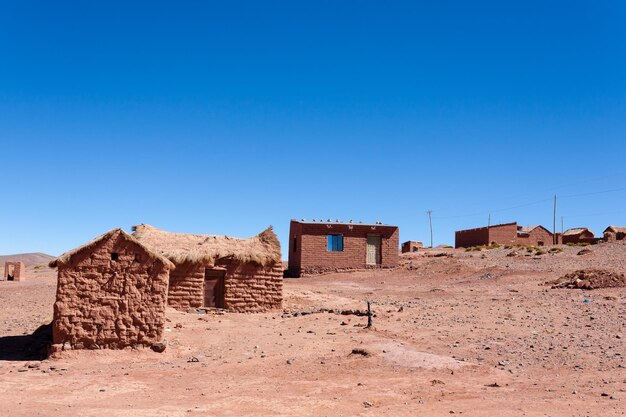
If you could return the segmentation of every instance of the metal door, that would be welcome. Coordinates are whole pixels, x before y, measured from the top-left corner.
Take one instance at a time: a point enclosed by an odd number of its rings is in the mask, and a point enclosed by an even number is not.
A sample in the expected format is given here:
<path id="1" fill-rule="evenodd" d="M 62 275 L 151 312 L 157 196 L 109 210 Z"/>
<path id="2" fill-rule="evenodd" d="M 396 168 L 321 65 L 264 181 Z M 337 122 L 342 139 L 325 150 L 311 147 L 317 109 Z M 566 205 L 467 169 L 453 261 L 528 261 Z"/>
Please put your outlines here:
<path id="1" fill-rule="evenodd" d="M 367 236 L 367 265 L 377 265 L 381 263 L 381 236 Z"/>

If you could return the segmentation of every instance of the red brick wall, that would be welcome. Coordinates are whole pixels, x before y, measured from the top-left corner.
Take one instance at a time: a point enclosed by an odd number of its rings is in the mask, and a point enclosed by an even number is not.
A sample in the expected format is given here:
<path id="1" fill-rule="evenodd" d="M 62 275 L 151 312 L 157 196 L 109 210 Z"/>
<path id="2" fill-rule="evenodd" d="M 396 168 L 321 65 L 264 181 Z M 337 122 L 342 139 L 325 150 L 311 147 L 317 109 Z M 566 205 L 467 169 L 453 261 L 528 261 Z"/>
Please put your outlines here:
<path id="1" fill-rule="evenodd" d="M 495 243 L 504 245 L 509 244 L 515 244 L 517 237 L 517 223 L 511 223 L 513 224 L 498 225 L 490 227 L 489 230 L 488 244 Z"/>
<path id="2" fill-rule="evenodd" d="M 381 235 L 381 263 L 378 267 L 387 268 L 397 267 L 399 256 L 399 231 L 396 226 L 351 224 L 343 223 L 329 223 L 311 224 L 292 221 L 290 231 L 289 271 L 291 275 L 298 276 L 303 273 L 308 274 L 353 269 L 367 269 L 367 235 Z M 328 234 L 339 234 L 343 236 L 343 251 L 328 251 Z M 294 237 L 297 241 L 297 249 L 293 251 Z"/>
<path id="3" fill-rule="evenodd" d="M 489 243 L 489 232 L 487 227 L 472 229 L 456 231 L 455 234 L 455 247 L 458 248 L 462 247 L 466 248 L 471 246 L 488 245 Z"/>

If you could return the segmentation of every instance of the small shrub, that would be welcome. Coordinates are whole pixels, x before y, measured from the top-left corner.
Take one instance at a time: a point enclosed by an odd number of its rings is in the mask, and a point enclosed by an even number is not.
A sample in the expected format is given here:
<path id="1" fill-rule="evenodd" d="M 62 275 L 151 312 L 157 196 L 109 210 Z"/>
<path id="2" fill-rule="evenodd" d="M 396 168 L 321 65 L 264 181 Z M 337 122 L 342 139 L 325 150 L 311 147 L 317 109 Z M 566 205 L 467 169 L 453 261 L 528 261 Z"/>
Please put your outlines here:
<path id="1" fill-rule="evenodd" d="M 544 255 L 546 252 L 540 249 L 537 249 L 535 253 L 537 255 Z"/>
<path id="2" fill-rule="evenodd" d="M 562 248 L 558 247 L 553 247 L 548 250 L 549 253 L 559 253 L 563 252 Z"/>

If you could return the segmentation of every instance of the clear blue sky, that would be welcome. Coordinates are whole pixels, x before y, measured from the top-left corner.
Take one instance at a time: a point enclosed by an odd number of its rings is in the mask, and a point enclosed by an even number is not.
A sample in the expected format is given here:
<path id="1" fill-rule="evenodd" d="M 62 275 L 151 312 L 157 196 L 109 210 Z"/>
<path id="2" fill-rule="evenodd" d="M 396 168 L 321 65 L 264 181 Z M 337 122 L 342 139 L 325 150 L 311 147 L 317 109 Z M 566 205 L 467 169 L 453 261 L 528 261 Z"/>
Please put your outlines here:
<path id="1" fill-rule="evenodd" d="M 400 225 L 402 240 L 428 240 L 427 210 L 432 208 L 436 244 L 453 242 L 455 229 L 485 225 L 490 211 L 493 223 L 518 220 L 521 224 L 552 224 L 552 194 L 560 194 L 559 215 L 565 216 L 565 227 L 589 226 L 598 234 L 609 224 L 626 224 L 626 5 L 622 1 L 484 1 L 372 2 L 368 1 L 260 2 L 75 2 L 1 1 L 0 6 L 0 183 L 0 254 L 37 251 L 58 255 L 112 228 L 144 223 L 174 231 L 250 236 L 273 224 L 285 247 L 290 218 L 380 221 Z"/>

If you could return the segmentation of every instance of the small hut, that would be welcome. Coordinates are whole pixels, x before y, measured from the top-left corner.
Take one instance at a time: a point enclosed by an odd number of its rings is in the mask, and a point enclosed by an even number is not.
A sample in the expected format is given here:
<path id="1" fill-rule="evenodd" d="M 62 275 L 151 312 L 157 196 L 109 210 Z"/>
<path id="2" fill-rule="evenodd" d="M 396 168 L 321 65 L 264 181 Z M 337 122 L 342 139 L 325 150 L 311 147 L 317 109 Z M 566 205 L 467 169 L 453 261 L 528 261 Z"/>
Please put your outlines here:
<path id="1" fill-rule="evenodd" d="M 5 281 L 24 281 L 26 277 L 25 276 L 25 266 L 23 262 L 19 261 L 7 261 L 5 263 L 3 276 Z"/>
<path id="2" fill-rule="evenodd" d="M 413 241 L 405 241 L 407 242 L 402 243 L 401 250 L 402 253 L 406 253 L 415 252 L 419 251 L 419 249 L 423 248 L 423 242 Z"/>
<path id="3" fill-rule="evenodd" d="M 587 228 L 582 227 L 580 228 L 571 228 L 565 231 L 562 235 L 562 244 L 569 244 L 586 243 L 593 244 L 600 240 L 596 238 L 593 232 Z"/>
<path id="4" fill-rule="evenodd" d="M 169 272 L 175 267 L 170 261 L 146 247 L 121 229 L 113 229 L 85 245 L 64 254 L 50 263 L 50 267 L 58 267 L 58 280 L 53 322 L 53 351 L 64 349 L 99 348 L 121 348 L 138 345 L 149 346 L 163 339 Z"/>
<path id="5" fill-rule="evenodd" d="M 190 308 L 213 307 L 242 312 L 257 312 L 280 308 L 282 304 L 283 271 L 280 244 L 271 227 L 256 236 L 245 239 L 213 235 L 174 233 L 161 230 L 145 224 L 133 227 L 134 235 L 139 241 L 154 251 L 164 256 L 176 265 L 176 269 L 170 273 L 168 304 L 177 309 L 185 311 Z"/>
<path id="6" fill-rule="evenodd" d="M 610 226 L 605 229 L 603 233 L 605 242 L 612 242 L 624 240 L 626 237 L 626 227 Z"/>

